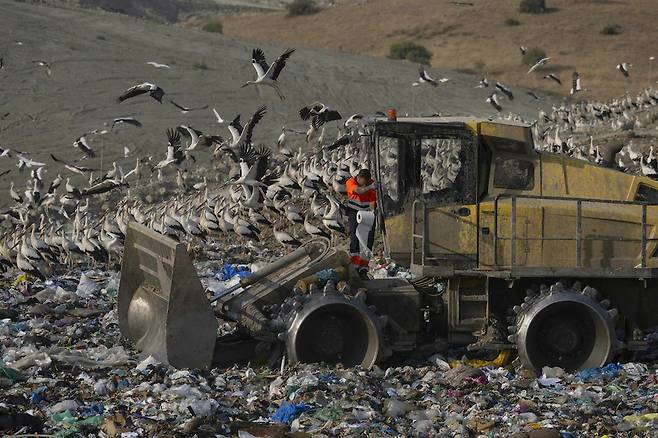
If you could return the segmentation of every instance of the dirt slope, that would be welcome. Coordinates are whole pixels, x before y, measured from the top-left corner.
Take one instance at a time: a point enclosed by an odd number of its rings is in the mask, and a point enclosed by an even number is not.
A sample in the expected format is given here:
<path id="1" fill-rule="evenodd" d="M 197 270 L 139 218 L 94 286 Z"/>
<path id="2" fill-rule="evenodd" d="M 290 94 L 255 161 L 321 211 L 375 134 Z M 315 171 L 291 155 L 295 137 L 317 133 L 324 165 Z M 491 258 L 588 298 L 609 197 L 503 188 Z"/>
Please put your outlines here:
<path id="1" fill-rule="evenodd" d="M 356 112 L 372 112 L 394 106 L 402 113 L 413 111 L 426 114 L 438 111 L 456 114 L 494 115 L 496 111 L 485 102 L 487 91 L 473 88 L 479 79 L 473 76 L 433 70 L 435 76 L 449 75 L 453 80 L 436 88 L 413 88 L 409 85 L 416 77 L 416 66 L 403 62 L 372 59 L 309 49 L 297 49 L 279 80 L 287 99 L 281 102 L 272 90 L 239 87 L 254 75 L 250 60 L 253 45 L 220 35 L 160 24 L 108 12 L 38 6 L 6 0 L 0 0 L 0 15 L 4 18 L 0 31 L 0 57 L 4 58 L 5 67 L 0 72 L 0 147 L 30 151 L 34 159 L 48 163 L 46 179 L 50 180 L 61 170 L 48 158 L 51 151 L 70 161 L 82 155 L 71 145 L 77 137 L 92 130 L 107 127 L 116 116 L 132 116 L 143 122 L 143 129 L 123 126 L 104 136 L 104 169 L 114 160 L 127 171 L 134 166 L 134 158 L 154 154 L 160 160 L 166 152 L 165 129 L 187 124 L 203 131 L 229 136 L 226 125 L 218 125 L 211 110 L 214 106 L 227 121 L 241 112 L 244 120 L 262 104 L 268 105 L 268 113 L 255 130 L 254 142 L 273 145 L 283 125 L 300 129 L 304 127 L 297 114 L 299 108 L 319 99 L 337 108 L 346 116 Z M 126 88 L 144 81 L 154 81 L 167 92 L 163 105 L 143 96 L 118 104 L 114 101 Z M 538 107 L 551 105 L 548 98 L 537 102 L 518 89 L 516 100 L 505 103 L 505 109 L 535 118 Z M 10 180 L 22 189 L 27 175 L 17 173 L 15 158 L 1 157 L 0 170 L 15 169 L 0 180 L 0 200 L 5 199 Z M 186 106 L 210 105 L 208 109 L 182 114 L 168 102 L 169 97 Z M 44 69 L 33 64 L 33 60 L 46 60 L 52 65 L 52 76 L 48 77 Z M 284 48 L 263 45 L 269 60 L 278 55 Z M 87 138 L 98 153 L 101 147 L 101 137 L 91 135 Z M 147 61 L 168 63 L 172 69 L 154 69 Z M 88 167 L 100 167 L 100 157 L 86 161 Z M 123 158 L 123 145 L 131 149 L 132 158 Z M 207 156 L 206 152 L 198 152 L 202 160 Z"/>
<path id="2" fill-rule="evenodd" d="M 223 17 L 225 33 L 245 40 L 331 49 L 382 58 L 386 56 L 391 44 L 402 41 L 413 41 L 424 45 L 433 52 L 432 65 L 440 68 L 465 70 L 498 77 L 506 82 L 568 94 L 571 75 L 575 68 L 581 73 L 584 87 L 591 90 L 580 95 L 581 98 L 612 98 L 631 90 L 642 89 L 658 79 L 658 66 L 650 64 L 649 56 L 658 56 L 658 2 L 651 0 L 548 0 L 547 4 L 553 8 L 552 12 L 538 15 L 518 13 L 519 0 L 468 0 L 473 6 L 455 4 L 449 0 L 369 0 L 349 5 L 341 4 L 311 16 L 291 18 L 282 13 L 253 13 Z M 528 68 L 521 63 L 520 45 L 542 48 L 552 58 L 546 73 L 526 75 Z M 626 80 L 614 67 L 621 62 L 632 63 L 630 79 Z M 548 72 L 557 72 L 563 81 L 563 85 L 541 78 Z M 608 25 L 619 25 L 619 35 L 602 35 L 601 30 Z M 509 18 L 518 20 L 521 25 L 509 26 L 504 23 Z"/>

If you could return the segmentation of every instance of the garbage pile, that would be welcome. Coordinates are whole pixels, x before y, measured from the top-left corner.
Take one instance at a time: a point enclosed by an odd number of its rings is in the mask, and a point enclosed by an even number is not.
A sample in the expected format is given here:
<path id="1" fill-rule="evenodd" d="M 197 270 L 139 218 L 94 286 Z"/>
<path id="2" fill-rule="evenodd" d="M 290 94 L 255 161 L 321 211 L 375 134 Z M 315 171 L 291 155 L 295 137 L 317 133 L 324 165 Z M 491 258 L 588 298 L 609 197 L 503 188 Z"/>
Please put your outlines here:
<path id="1" fill-rule="evenodd" d="M 87 271 L 74 276 L 59 276 L 45 283 L 27 286 L 22 278 L 3 278 L 0 289 L 0 434 L 45 434 L 58 437 L 91 436 L 122 437 L 186 436 L 213 437 L 356 436 L 545 437 L 655 436 L 658 432 L 658 367 L 632 361 L 569 374 L 558 368 L 543 368 L 541 375 L 514 368 L 506 351 L 490 362 L 436 354 L 410 365 L 376 366 L 370 370 L 312 365 L 283 366 L 274 370 L 256 365 L 204 371 L 171 369 L 152 358 L 140 354 L 120 337 L 115 307 L 118 285 L 118 274 Z M 246 263 L 207 268 L 207 275 L 222 283 L 247 274 L 251 267 Z"/>

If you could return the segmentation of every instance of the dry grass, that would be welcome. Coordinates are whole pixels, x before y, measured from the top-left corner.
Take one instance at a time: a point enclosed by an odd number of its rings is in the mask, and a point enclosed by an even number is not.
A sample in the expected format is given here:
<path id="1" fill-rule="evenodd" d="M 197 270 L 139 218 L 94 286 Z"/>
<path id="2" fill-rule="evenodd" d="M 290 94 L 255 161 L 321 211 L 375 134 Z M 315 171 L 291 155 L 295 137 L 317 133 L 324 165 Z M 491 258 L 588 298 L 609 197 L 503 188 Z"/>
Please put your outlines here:
<path id="1" fill-rule="evenodd" d="M 225 34 L 258 43 L 277 43 L 282 45 L 326 48 L 381 58 L 385 57 L 391 44 L 408 40 L 422 44 L 433 53 L 432 64 L 438 67 L 466 71 L 481 71 L 509 84 L 527 86 L 565 94 L 569 91 L 571 72 L 576 68 L 583 78 L 583 87 L 588 90 L 581 94 L 581 98 L 608 98 L 644 88 L 658 79 L 658 70 L 651 71 L 648 56 L 658 56 L 655 43 L 658 39 L 656 0 L 612 0 L 604 2 L 589 0 L 549 0 L 554 12 L 543 14 L 522 14 L 518 12 L 518 0 L 478 0 L 475 7 L 451 4 L 446 0 L 428 8 L 426 0 L 370 0 L 364 5 L 344 5 L 327 8 L 311 16 L 287 17 L 285 13 L 253 13 L 223 17 Z M 552 81 L 543 80 L 541 74 L 527 75 L 519 49 L 520 45 L 543 48 L 552 59 L 546 70 L 559 72 L 564 84 L 561 88 Z M 624 31 L 613 37 L 600 34 L 602 26 L 612 21 Z M 630 80 L 626 80 L 614 67 L 621 61 L 633 64 Z M 511 18 L 519 20 L 522 25 L 508 26 L 504 22 Z"/>

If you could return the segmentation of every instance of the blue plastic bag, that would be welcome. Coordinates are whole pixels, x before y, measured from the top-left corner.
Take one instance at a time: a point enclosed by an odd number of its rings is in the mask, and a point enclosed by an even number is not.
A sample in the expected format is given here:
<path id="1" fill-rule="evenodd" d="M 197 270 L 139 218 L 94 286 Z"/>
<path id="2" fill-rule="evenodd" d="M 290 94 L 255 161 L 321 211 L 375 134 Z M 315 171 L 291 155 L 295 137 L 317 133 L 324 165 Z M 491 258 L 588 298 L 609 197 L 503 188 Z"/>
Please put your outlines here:
<path id="1" fill-rule="evenodd" d="M 308 411 L 312 408 L 304 403 L 295 404 L 285 401 L 281 405 L 273 415 L 272 420 L 279 423 L 291 424 L 293 420 L 303 413 Z"/>
<path id="2" fill-rule="evenodd" d="M 215 273 L 214 277 L 218 280 L 225 281 L 230 279 L 237 275 L 241 278 L 244 278 L 251 274 L 248 266 L 244 265 L 234 265 L 226 263 L 222 267 L 219 271 Z"/>
<path id="3" fill-rule="evenodd" d="M 38 404 L 47 399 L 47 395 L 46 391 L 48 390 L 48 386 L 41 386 L 36 389 L 32 394 L 30 398 L 30 403 L 35 405 Z"/>
<path id="4" fill-rule="evenodd" d="M 593 381 L 600 381 L 606 379 L 613 379 L 617 377 L 622 369 L 620 365 L 616 363 L 611 363 L 601 368 L 589 368 L 579 371 L 576 375 L 577 378 L 584 382 Z"/>

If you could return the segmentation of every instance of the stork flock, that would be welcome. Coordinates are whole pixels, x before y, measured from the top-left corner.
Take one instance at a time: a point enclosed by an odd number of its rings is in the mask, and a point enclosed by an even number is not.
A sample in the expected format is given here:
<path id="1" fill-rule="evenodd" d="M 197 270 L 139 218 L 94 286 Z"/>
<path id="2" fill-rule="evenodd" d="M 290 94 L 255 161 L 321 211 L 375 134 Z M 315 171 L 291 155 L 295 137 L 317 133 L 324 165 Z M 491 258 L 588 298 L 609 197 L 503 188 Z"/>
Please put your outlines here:
<path id="1" fill-rule="evenodd" d="M 537 120 L 533 122 L 533 135 L 536 149 L 569 155 L 576 158 L 615 168 L 629 173 L 640 174 L 654 178 L 658 177 L 658 161 L 655 155 L 658 151 L 658 88 L 650 87 L 633 96 L 629 95 L 606 102 L 584 101 L 568 105 L 554 106 L 550 112 L 540 111 Z M 605 149 L 614 160 L 606 163 L 603 157 L 606 153 Z"/>
<path id="2" fill-rule="evenodd" d="M 28 158 L 28 154 L 6 150 L 0 151 L 6 157 L 16 156 L 20 170 L 29 169 L 30 175 L 24 192 L 11 183 L 9 194 L 13 204 L 1 213 L 5 231 L 0 237 L 0 266 L 5 269 L 17 269 L 29 276 L 43 281 L 59 270 L 95 265 L 110 267 L 120 259 L 129 221 L 135 221 L 171 238 L 195 247 L 230 242 L 250 246 L 267 236 L 285 248 L 294 248 L 310 237 L 335 238 L 345 233 L 343 199 L 346 180 L 358 171 L 367 160 L 366 152 L 359 148 L 357 139 L 362 132 L 361 115 L 355 114 L 343 121 L 339 112 L 318 101 L 299 109 L 299 118 L 308 123 L 308 131 L 297 131 L 283 127 L 274 148 L 253 145 L 252 137 L 257 125 L 267 114 L 267 106 L 257 108 L 243 125 L 239 114 L 226 124 L 227 136 L 202 132 L 189 125 L 181 125 L 166 130 L 166 153 L 161 157 L 152 156 L 136 158 L 134 168 L 126 172 L 115 163 L 103 175 L 97 168 L 81 164 L 97 156 L 89 137 L 106 134 L 107 130 L 96 130 L 79 137 L 72 143 L 81 153 L 80 160 L 66 161 L 51 153 L 50 158 L 64 167 L 71 175 L 58 174 L 52 181 L 44 181 L 45 163 Z M 295 49 L 287 50 L 269 66 L 261 49 L 253 49 L 252 62 L 257 77 L 244 85 L 272 88 L 280 99 L 286 98 L 276 82 Z M 162 104 L 167 92 L 155 83 L 145 82 L 128 88 L 117 99 L 117 105 L 129 99 L 150 98 Z M 138 128 L 143 125 L 135 118 L 123 117 L 112 120 L 112 129 L 120 123 Z M 76 187 L 72 181 L 72 174 L 88 176 L 88 186 Z M 301 145 L 295 148 L 293 136 L 299 136 L 299 143 L 313 143 L 311 151 L 304 153 Z M 337 134 L 330 142 L 327 126 L 336 121 Z M 167 191 L 162 199 L 147 202 L 160 189 Z M 188 108 L 170 100 L 182 112 L 207 108 Z M 195 155 L 206 153 L 213 159 L 197 161 Z M 218 123 L 224 123 L 217 110 L 212 108 Z M 226 178 L 213 184 L 209 179 L 217 179 L 216 174 Z M 157 68 L 169 68 L 161 63 L 150 61 Z M 200 163 L 212 162 L 211 169 Z"/>
<path id="3" fill-rule="evenodd" d="M 64 167 L 69 174 L 58 174 L 50 181 L 45 181 L 43 170 L 47 163 L 35 160 L 25 152 L 0 149 L 0 158 L 16 157 L 19 171 L 29 171 L 24 191 L 11 184 L 9 193 L 12 203 L 0 216 L 5 231 L 0 237 L 0 268 L 18 270 L 33 278 L 44 280 L 59 270 L 94 265 L 112 267 L 120 258 L 129 221 L 134 221 L 191 247 L 202 248 L 229 243 L 252 247 L 265 240 L 275 242 L 284 249 L 296 248 L 306 239 L 319 236 L 336 239 L 345 234 L 345 181 L 364 167 L 369 167 L 369 159 L 358 138 L 368 133 L 364 114 L 354 114 L 344 119 L 340 112 L 320 102 L 314 102 L 298 110 L 299 118 L 308 125 L 304 132 L 283 127 L 275 145 L 270 148 L 253 144 L 253 134 L 260 121 L 267 116 L 267 106 L 257 107 L 244 125 L 239 114 L 226 124 L 227 134 L 203 132 L 186 124 L 168 128 L 162 138 L 165 153 L 161 156 L 135 157 L 135 167 L 126 172 L 114 162 L 107 173 L 85 163 L 97 156 L 90 138 L 106 134 L 108 129 L 98 129 L 77 137 L 73 144 L 81 153 L 80 160 L 66 161 L 50 153 L 50 159 Z M 658 93 L 651 87 L 634 98 L 627 97 L 606 103 L 586 102 L 555 107 L 551 113 L 541 113 L 533 125 L 537 147 L 596 161 L 600 151 L 593 144 L 583 153 L 582 139 L 604 126 L 619 130 L 652 124 L 658 101 Z M 453 182 L 461 165 L 451 144 L 428 145 L 423 173 L 427 190 L 437 190 Z M 272 89 L 281 100 L 285 98 L 278 81 L 287 63 L 293 59 L 294 49 L 286 50 L 269 66 L 262 50 L 254 48 L 251 61 L 257 78 L 242 85 Z M 145 82 L 130 87 L 118 96 L 116 106 L 129 99 L 151 99 L 158 104 L 163 104 L 167 91 L 155 83 Z M 644 174 L 657 167 L 652 150 L 648 157 L 628 147 L 629 171 L 634 160 Z M 131 116 L 113 119 L 110 130 L 122 124 L 138 130 L 143 124 Z M 447 77 L 436 82 L 422 66 L 416 85 L 447 83 Z M 208 109 L 209 105 L 192 109 L 170 100 L 171 104 L 183 113 Z M 496 81 L 495 89 L 512 99 L 513 90 Z M 73 174 L 85 176 L 88 180 L 87 186 L 74 186 Z M 221 126 L 225 122 L 215 107 L 211 112 Z M 154 68 L 171 68 L 165 64 L 149 61 Z M 484 77 L 477 87 L 486 88 L 490 83 Z M 196 155 L 209 154 L 210 160 L 197 160 Z M 47 69 L 47 74 L 53 74 L 49 64 L 36 64 Z M 511 113 L 505 118 L 520 119 Z"/>

